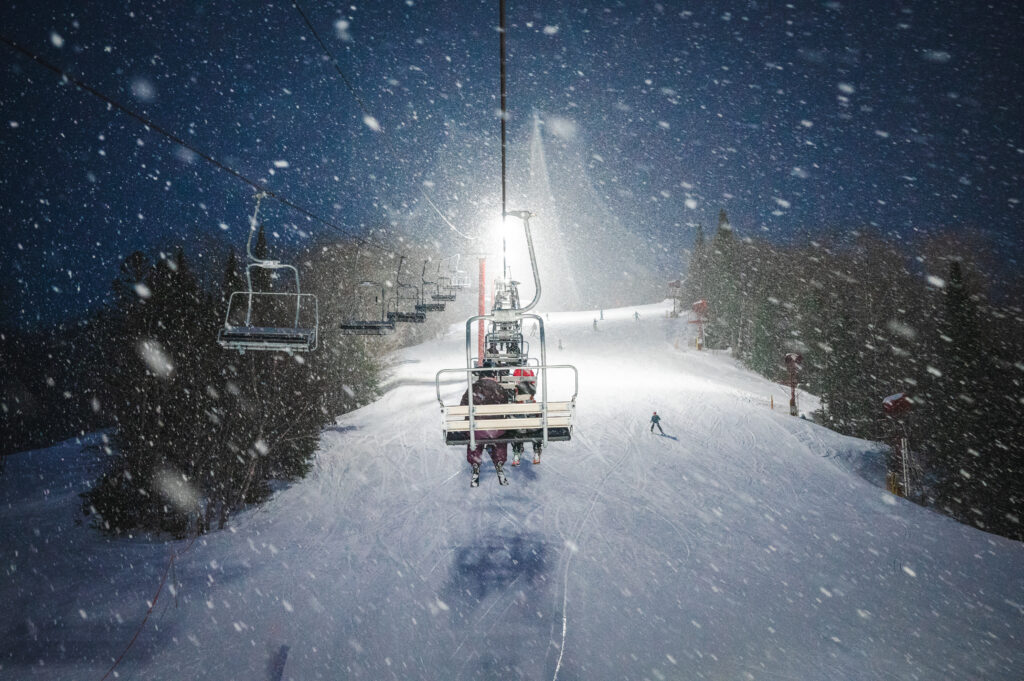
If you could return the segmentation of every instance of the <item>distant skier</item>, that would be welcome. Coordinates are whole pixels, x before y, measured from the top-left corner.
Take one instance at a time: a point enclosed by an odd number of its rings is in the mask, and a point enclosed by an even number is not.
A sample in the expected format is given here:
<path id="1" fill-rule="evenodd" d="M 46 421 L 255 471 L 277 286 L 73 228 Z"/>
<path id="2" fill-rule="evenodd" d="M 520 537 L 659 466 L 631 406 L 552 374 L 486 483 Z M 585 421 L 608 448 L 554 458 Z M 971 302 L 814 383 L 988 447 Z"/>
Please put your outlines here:
<path id="1" fill-rule="evenodd" d="M 640 316 L 638 311 L 635 311 L 633 316 L 634 316 L 635 321 L 639 321 Z"/>
<path id="2" fill-rule="evenodd" d="M 484 444 L 479 442 L 474 448 L 467 445 L 467 459 L 472 467 L 471 487 L 478 487 L 483 450 L 486 449 L 494 465 L 501 485 L 509 485 L 508 480 L 503 471 L 503 466 L 507 459 L 507 443 Z M 478 371 L 479 378 L 472 384 L 474 405 L 503 404 L 508 403 L 508 393 L 500 386 L 493 371 Z M 476 439 L 493 439 L 505 435 L 505 430 L 479 430 L 474 433 Z M 459 403 L 464 406 L 468 405 L 469 397 L 468 389 Z M 483 366 L 489 368 L 495 366 L 491 360 L 485 360 Z"/>
<path id="3" fill-rule="evenodd" d="M 593 321 L 593 330 L 596 331 L 598 330 L 598 320 L 595 318 Z"/>
<path id="4" fill-rule="evenodd" d="M 651 417 L 651 429 L 652 434 L 656 425 L 660 432 L 663 436 L 665 433 L 660 425 L 660 421 L 662 419 L 658 416 L 656 410 Z"/>
<path id="5" fill-rule="evenodd" d="M 603 309 L 601 309 L 600 312 L 600 319 L 603 320 L 604 320 Z"/>

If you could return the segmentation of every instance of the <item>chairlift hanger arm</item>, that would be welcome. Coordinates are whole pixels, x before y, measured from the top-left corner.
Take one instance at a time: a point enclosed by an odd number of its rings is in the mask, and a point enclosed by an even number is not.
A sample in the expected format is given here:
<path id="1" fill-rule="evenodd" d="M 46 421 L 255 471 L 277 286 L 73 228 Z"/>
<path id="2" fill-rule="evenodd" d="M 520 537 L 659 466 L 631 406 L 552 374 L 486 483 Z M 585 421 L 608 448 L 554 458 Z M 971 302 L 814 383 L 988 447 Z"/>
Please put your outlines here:
<path id="1" fill-rule="evenodd" d="M 421 281 L 425 289 L 426 285 L 435 285 L 438 283 L 435 281 L 429 281 L 425 279 L 425 274 L 427 266 L 429 259 L 424 261 L 423 269 L 421 275 Z"/>
<path id="2" fill-rule="evenodd" d="M 397 268 L 396 279 L 396 283 L 398 287 L 402 287 L 403 285 L 401 281 L 401 275 L 405 259 L 406 259 L 404 254 L 400 256 L 399 264 Z"/>
<path id="3" fill-rule="evenodd" d="M 523 222 L 527 242 L 535 288 L 533 299 L 528 305 L 522 308 L 518 308 L 518 311 L 525 312 L 532 310 L 539 302 L 541 294 L 541 284 L 535 251 L 529 221 L 533 214 L 528 211 L 521 210 L 519 211 L 509 211 L 504 215 L 520 218 Z"/>

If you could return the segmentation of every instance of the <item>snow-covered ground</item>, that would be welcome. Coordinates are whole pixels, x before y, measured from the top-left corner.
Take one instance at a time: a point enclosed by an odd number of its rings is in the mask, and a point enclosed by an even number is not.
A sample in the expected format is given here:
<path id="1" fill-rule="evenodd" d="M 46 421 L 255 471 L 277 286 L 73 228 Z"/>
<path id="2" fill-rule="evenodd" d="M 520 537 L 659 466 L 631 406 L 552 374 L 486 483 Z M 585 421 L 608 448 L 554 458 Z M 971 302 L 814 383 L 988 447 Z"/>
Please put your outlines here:
<path id="1" fill-rule="evenodd" d="M 574 441 L 552 444 L 542 464 L 510 468 L 511 486 L 501 488 L 488 464 L 479 489 L 471 489 L 463 450 L 443 446 L 433 380 L 436 370 L 463 364 L 463 324 L 455 325 L 444 339 L 400 352 L 389 390 L 380 401 L 346 415 L 324 433 L 314 473 L 180 555 L 148 623 L 118 667 L 119 679 L 646 679 L 950 679 L 1024 679 L 1024 545 L 969 528 L 890 495 L 856 474 L 879 475 L 877 447 L 786 415 L 786 390 L 740 368 L 727 357 L 693 350 L 691 325 L 665 317 L 665 305 L 607 311 L 594 331 L 595 311 L 549 315 L 549 363 L 575 363 L 581 375 Z M 77 492 L 84 488 L 102 451 L 73 442 L 11 457 L 0 485 L 0 600 L 7 614 L 0 626 L 0 679 L 99 679 L 134 636 L 167 566 L 167 556 L 185 544 L 104 538 L 80 523 Z M 649 433 L 649 416 L 657 409 L 667 436 Z M 463 388 L 452 383 L 445 393 L 456 398 Z"/>

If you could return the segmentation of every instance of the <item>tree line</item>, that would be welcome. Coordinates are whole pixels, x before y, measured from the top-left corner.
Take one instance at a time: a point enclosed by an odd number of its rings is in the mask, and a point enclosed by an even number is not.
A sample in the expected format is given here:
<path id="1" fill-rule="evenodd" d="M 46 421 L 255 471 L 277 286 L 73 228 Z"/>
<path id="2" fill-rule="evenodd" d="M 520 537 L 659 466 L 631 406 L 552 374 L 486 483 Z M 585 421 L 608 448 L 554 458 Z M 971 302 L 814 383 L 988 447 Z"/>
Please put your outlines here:
<path id="1" fill-rule="evenodd" d="M 77 324 L 33 333 L 4 333 L 0 340 L 26 359 L 13 389 L 4 394 L 4 420 L 29 430 L 20 443 L 47 444 L 55 438 L 105 427 L 104 471 L 83 496 L 83 510 L 101 530 L 118 534 L 144 530 L 182 535 L 224 527 L 233 512 L 268 499 L 276 481 L 293 481 L 310 471 L 322 429 L 337 417 L 377 399 L 388 352 L 438 334 L 445 323 L 434 313 L 425 324 L 404 324 L 387 337 L 346 336 L 337 329 L 340 317 L 379 318 L 381 289 L 364 282 L 377 281 L 389 297 L 394 294 L 398 256 L 352 242 L 315 243 L 296 256 L 303 292 L 316 294 L 321 312 L 318 349 L 308 352 L 227 351 L 216 343 L 231 292 L 248 290 L 243 261 L 231 251 L 220 258 L 221 272 L 197 272 L 184 246 L 152 253 L 135 252 L 125 258 L 113 283 L 110 303 Z M 295 292 L 294 280 L 262 269 L 253 269 L 253 290 Z M 403 244 L 413 263 L 437 255 L 429 249 Z M 262 226 L 253 252 L 257 258 L 267 258 L 267 243 Z M 408 265 L 401 280 L 419 284 L 420 270 Z"/>
<path id="2" fill-rule="evenodd" d="M 1024 311 L 1020 307 L 1021 277 L 1002 275 L 979 248 L 960 238 L 944 235 L 928 238 L 917 257 L 908 257 L 898 243 L 870 231 L 783 247 L 758 238 L 738 236 L 722 210 L 717 230 L 709 239 L 699 226 L 680 294 L 685 310 L 695 300 L 708 300 L 706 345 L 713 348 L 727 348 L 748 367 L 776 381 L 788 376 L 782 361 L 787 352 L 802 354 L 801 387 L 820 398 L 821 406 L 813 418 L 838 432 L 868 439 L 887 440 L 905 429 L 916 466 L 908 497 L 977 527 L 1024 541 L 1021 517 L 1024 503 Z M 910 412 L 898 421 L 883 414 L 882 399 L 899 392 L 909 396 Z"/>

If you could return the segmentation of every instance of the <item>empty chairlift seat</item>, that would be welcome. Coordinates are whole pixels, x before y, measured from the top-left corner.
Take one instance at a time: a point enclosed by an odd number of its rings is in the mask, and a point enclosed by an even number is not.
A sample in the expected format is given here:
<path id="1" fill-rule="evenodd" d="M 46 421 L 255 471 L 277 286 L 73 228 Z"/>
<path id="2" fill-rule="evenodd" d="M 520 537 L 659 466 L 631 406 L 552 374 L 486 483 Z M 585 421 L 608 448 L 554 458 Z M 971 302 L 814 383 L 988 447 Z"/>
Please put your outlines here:
<path id="1" fill-rule="evenodd" d="M 315 350 L 318 344 L 318 306 L 316 297 L 310 294 L 282 294 L 266 292 L 241 292 L 232 292 L 224 325 L 218 333 L 218 343 L 226 349 L 244 352 L 248 350 L 303 352 Z M 282 303 L 294 308 L 294 317 L 285 321 L 282 314 L 271 314 L 268 310 L 281 310 Z M 270 305 L 260 305 L 269 301 L 276 304 Z M 269 325 L 270 321 L 276 321 L 279 325 Z M 256 313 L 252 311 L 263 309 Z"/>
<path id="2" fill-rule="evenodd" d="M 229 299 L 224 324 L 218 334 L 218 343 L 226 349 L 244 352 L 248 350 L 267 351 L 305 352 L 316 349 L 318 342 L 319 314 L 317 296 L 301 293 L 299 274 L 295 267 L 278 261 L 255 257 L 252 252 L 252 240 L 255 233 L 261 200 L 266 194 L 262 192 L 256 195 L 256 206 L 250 221 L 246 270 L 247 290 L 233 292 Z M 253 289 L 252 269 L 275 270 L 291 270 L 294 276 L 295 292 L 257 291 Z"/>
<path id="3" fill-rule="evenodd" d="M 390 334 L 395 331 L 395 321 L 388 318 L 386 312 L 388 298 L 386 294 L 386 288 L 383 284 L 373 281 L 364 281 L 359 284 L 360 289 L 366 290 L 370 287 L 381 287 L 381 292 L 379 301 L 381 305 L 380 313 L 381 319 L 349 319 L 340 323 L 338 328 L 341 333 L 347 335 L 381 336 Z"/>

